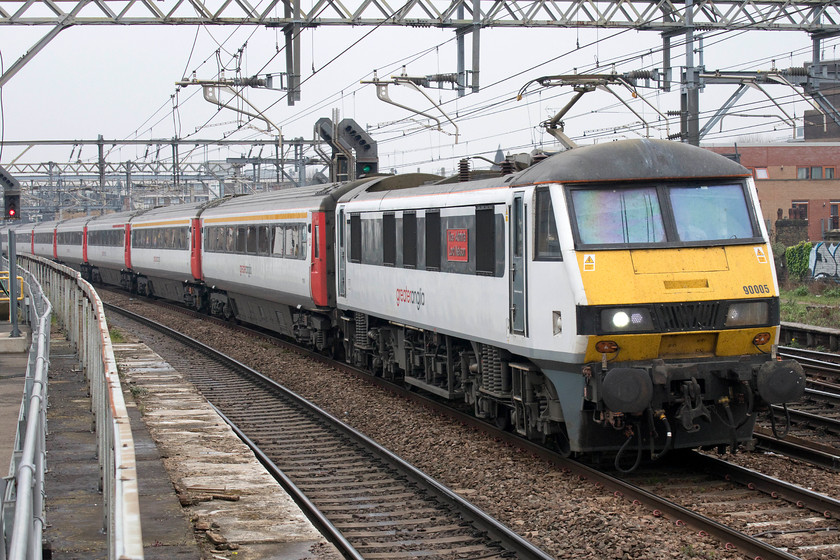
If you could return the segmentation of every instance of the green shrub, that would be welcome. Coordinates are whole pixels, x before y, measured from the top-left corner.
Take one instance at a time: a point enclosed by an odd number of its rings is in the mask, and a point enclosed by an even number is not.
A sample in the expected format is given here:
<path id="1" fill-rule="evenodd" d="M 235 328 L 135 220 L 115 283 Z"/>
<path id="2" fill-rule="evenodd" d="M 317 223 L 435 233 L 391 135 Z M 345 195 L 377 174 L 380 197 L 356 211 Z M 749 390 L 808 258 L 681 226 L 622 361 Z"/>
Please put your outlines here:
<path id="1" fill-rule="evenodd" d="M 812 245 L 810 242 L 804 241 L 792 247 L 788 247 L 785 251 L 785 260 L 786 260 L 789 278 L 803 280 L 809 273 L 809 261 Z"/>
<path id="2" fill-rule="evenodd" d="M 792 290 L 792 294 L 797 297 L 803 297 L 808 296 L 810 292 L 809 291 L 807 287 L 803 285 L 801 285 Z"/>

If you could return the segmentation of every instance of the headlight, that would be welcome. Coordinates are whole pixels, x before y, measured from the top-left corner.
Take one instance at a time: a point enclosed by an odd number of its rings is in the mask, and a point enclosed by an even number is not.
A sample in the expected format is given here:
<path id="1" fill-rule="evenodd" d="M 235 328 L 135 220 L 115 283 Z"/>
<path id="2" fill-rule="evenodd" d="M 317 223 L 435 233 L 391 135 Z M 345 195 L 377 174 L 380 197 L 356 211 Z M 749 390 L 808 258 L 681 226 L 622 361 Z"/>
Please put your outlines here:
<path id="1" fill-rule="evenodd" d="M 769 310 L 767 302 L 762 301 L 760 302 L 736 303 L 730 304 L 725 322 L 725 327 L 730 327 L 767 325 L 769 321 Z"/>
<path id="2" fill-rule="evenodd" d="M 649 309 L 643 308 L 616 308 L 612 309 L 606 309 L 601 311 L 601 332 L 617 333 L 628 332 L 650 331 L 654 328 Z"/>

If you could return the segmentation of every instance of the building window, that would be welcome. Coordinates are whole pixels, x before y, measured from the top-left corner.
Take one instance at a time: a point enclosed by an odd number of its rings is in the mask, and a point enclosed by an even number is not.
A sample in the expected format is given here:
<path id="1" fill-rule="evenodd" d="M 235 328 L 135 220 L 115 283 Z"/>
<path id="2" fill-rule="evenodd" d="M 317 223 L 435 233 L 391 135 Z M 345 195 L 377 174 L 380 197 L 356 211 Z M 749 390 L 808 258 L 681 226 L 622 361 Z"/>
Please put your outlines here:
<path id="1" fill-rule="evenodd" d="M 835 167 L 831 166 L 824 167 L 822 166 L 812 166 L 808 167 L 797 167 L 797 179 L 812 179 L 816 180 L 823 179 L 835 179 Z"/>
<path id="2" fill-rule="evenodd" d="M 830 229 L 835 230 L 840 229 L 840 202 L 832 201 L 830 205 Z"/>
<path id="3" fill-rule="evenodd" d="M 759 167 L 761 168 L 756 168 L 752 171 L 754 171 L 754 178 L 757 179 L 769 179 L 769 176 L 768 169 L 763 167 Z"/>
<path id="4" fill-rule="evenodd" d="M 808 220 L 808 201 L 793 201 L 791 207 L 789 214 L 790 219 Z"/>

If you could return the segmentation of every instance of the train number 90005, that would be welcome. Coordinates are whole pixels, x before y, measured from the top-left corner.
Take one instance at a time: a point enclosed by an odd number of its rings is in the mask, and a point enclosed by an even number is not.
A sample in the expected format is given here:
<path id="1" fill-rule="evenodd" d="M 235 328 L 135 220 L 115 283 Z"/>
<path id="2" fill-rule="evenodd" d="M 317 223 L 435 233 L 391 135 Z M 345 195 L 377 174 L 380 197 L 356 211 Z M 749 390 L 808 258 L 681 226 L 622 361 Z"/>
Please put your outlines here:
<path id="1" fill-rule="evenodd" d="M 755 294 L 771 294 L 768 284 L 764 284 L 762 285 L 746 285 L 742 286 L 743 291 L 748 295 Z"/>

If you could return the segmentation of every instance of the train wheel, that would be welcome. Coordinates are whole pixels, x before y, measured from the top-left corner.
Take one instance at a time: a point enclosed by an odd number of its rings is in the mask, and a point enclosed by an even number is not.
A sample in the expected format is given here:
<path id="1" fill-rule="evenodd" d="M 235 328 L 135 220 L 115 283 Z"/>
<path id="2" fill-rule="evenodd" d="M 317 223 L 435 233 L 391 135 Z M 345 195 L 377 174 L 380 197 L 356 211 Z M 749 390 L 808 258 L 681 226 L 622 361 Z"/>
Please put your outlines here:
<path id="1" fill-rule="evenodd" d="M 511 412 L 508 408 L 503 406 L 499 406 L 495 418 L 495 426 L 501 430 L 508 430 L 511 425 Z"/>
<path id="2" fill-rule="evenodd" d="M 571 453 L 570 443 L 564 429 L 562 431 L 549 435 L 543 435 L 543 445 L 547 448 L 558 453 L 564 457 L 569 457 Z"/>

